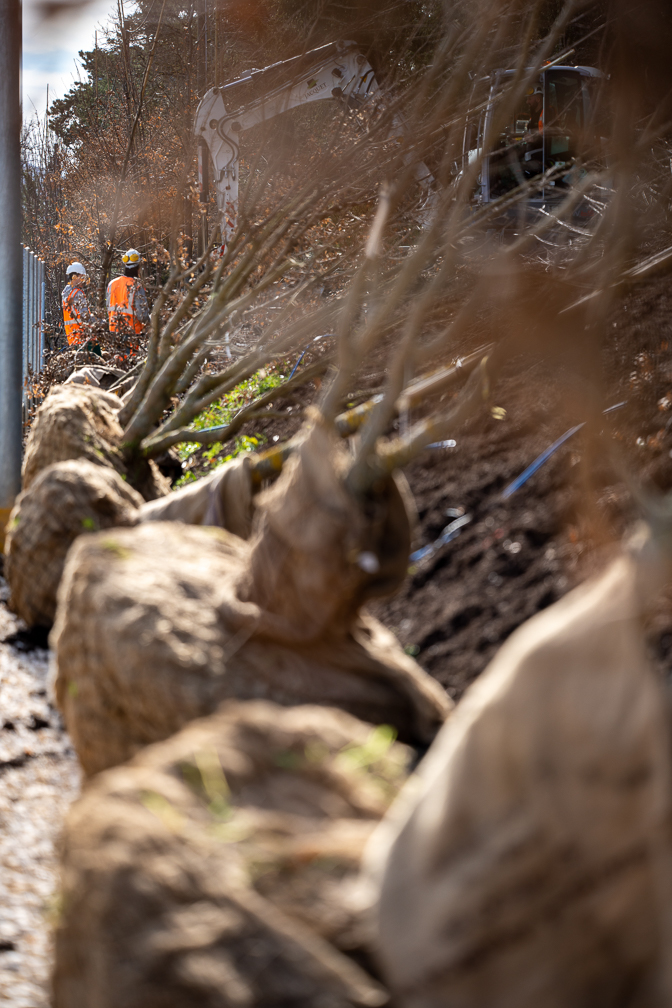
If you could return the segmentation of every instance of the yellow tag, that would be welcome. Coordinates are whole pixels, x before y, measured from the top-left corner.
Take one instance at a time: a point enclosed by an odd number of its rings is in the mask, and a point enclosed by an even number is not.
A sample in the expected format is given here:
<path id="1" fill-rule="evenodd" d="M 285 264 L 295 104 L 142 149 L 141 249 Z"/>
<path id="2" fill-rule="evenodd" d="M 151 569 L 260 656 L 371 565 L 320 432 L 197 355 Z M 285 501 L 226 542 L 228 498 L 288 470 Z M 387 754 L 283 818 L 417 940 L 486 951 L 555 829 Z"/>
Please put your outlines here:
<path id="1" fill-rule="evenodd" d="M 503 420 L 506 416 L 506 409 L 502 407 L 494 406 L 490 410 L 492 417 L 496 420 Z"/>
<path id="2" fill-rule="evenodd" d="M 9 508 L 0 508 L 0 553 L 4 552 L 5 538 L 6 528 L 11 511 L 11 507 Z"/>

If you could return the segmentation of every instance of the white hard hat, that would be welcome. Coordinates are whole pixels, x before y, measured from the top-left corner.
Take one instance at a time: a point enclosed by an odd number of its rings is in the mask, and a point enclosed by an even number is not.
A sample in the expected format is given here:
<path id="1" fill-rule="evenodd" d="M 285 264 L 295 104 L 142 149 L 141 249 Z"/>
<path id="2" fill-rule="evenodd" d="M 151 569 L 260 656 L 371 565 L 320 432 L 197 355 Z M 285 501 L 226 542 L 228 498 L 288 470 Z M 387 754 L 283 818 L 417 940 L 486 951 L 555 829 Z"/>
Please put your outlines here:
<path id="1" fill-rule="evenodd" d="M 74 262 L 69 265 L 66 271 L 66 275 L 75 274 L 80 274 L 86 276 L 86 269 L 80 262 Z"/>
<path id="2" fill-rule="evenodd" d="M 141 257 L 140 253 L 135 248 L 131 248 L 122 255 L 122 261 L 127 265 L 135 265 L 140 261 Z"/>

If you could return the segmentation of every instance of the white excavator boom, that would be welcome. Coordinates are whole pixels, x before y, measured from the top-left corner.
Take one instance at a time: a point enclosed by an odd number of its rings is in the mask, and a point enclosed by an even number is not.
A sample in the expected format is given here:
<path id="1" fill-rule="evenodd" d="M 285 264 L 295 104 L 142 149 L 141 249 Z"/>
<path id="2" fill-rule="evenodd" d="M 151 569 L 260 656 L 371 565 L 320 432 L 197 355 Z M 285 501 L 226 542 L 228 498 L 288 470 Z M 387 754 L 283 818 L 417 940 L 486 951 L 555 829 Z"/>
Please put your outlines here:
<path id="1" fill-rule="evenodd" d="M 334 99 L 352 109 L 381 94 L 371 66 L 352 41 L 337 41 L 315 49 L 301 56 L 258 70 L 252 70 L 239 79 L 223 86 L 210 89 L 201 100 L 196 113 L 195 132 L 202 155 L 202 143 L 207 146 L 214 171 L 213 178 L 221 220 L 222 246 L 226 247 L 236 227 L 238 218 L 239 158 L 239 140 L 241 133 L 288 110 L 319 100 Z M 239 103 L 250 82 L 263 85 L 265 75 L 269 80 L 269 90 L 246 104 Z M 421 165 L 417 173 L 418 178 L 427 188 L 433 179 L 426 166 Z M 272 87 L 271 82 L 279 74 L 287 78 L 280 84 Z M 205 172 L 205 166 L 201 164 L 200 171 Z"/>

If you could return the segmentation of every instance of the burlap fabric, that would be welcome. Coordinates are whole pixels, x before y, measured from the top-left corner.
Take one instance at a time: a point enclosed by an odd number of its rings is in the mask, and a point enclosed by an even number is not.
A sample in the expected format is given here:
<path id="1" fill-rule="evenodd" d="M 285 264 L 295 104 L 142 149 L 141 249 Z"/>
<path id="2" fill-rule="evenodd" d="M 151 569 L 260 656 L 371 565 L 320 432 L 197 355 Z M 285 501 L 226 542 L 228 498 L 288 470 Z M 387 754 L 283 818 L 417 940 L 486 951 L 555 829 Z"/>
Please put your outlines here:
<path id="1" fill-rule="evenodd" d="M 10 516 L 5 548 L 5 575 L 11 591 L 10 606 L 29 625 L 51 626 L 55 617 L 57 588 L 60 582 L 67 552 L 78 535 L 116 526 L 132 526 L 137 522 L 138 510 L 144 499 L 113 470 L 81 460 L 60 462 L 43 469 L 19 496 Z"/>
<path id="2" fill-rule="evenodd" d="M 211 474 L 172 492 L 166 497 L 145 503 L 140 509 L 139 521 L 176 521 L 193 525 L 213 525 L 223 528 L 244 539 L 250 538 L 253 514 L 253 498 L 249 455 L 241 455 L 218 468 Z"/>
<path id="3" fill-rule="evenodd" d="M 210 718 L 191 724 L 169 740 L 146 749 L 130 763 L 95 777 L 69 811 L 62 846 L 62 910 L 56 933 L 53 1008 L 147 1008 L 151 1006 L 229 1008 L 342 1008 L 383 1005 L 388 995 L 364 969 L 356 965 L 370 937 L 356 878 L 364 843 L 405 776 L 407 751 L 380 732 L 335 709 L 308 707 L 284 709 L 265 702 L 229 703 Z"/>
<path id="4" fill-rule="evenodd" d="M 378 940 L 385 975 L 402 1008 L 653 1008 L 671 1002 L 670 743 L 668 700 L 646 657 L 643 610 L 662 573 L 644 553 L 623 555 L 599 577 L 529 621 L 507 641 L 484 674 L 469 690 L 372 842 L 367 857 L 379 885 Z"/>
<path id="5" fill-rule="evenodd" d="M 153 461 L 138 460 L 132 468 L 122 456 L 121 447 L 123 433 L 117 415 L 122 403 L 115 395 L 90 385 L 70 384 L 61 386 L 54 386 L 36 413 L 26 444 L 22 474 L 22 488 L 28 489 L 38 474 L 50 465 L 61 461 L 82 459 L 96 465 L 115 470 L 140 492 L 145 500 L 151 500 L 169 493 L 171 483 L 161 474 Z"/>
<path id="6" fill-rule="evenodd" d="M 12 594 L 11 607 L 30 625 L 51 626 L 55 617 L 57 591 L 68 549 L 79 534 L 117 526 L 128 527 L 140 521 L 168 520 L 194 524 L 216 524 L 246 539 L 250 533 L 253 510 L 249 457 L 241 457 L 224 465 L 212 475 L 155 501 L 147 502 L 113 470 L 83 460 L 57 463 L 42 471 L 18 499 L 10 518 L 6 549 L 6 573 Z"/>
<path id="7" fill-rule="evenodd" d="M 175 733 L 186 721 L 212 712 L 222 700 L 264 698 L 286 706 L 317 702 L 339 707 L 371 723 L 395 725 L 402 740 L 429 743 L 448 712 L 450 704 L 440 687 L 400 648 L 395 638 L 360 608 L 368 597 L 392 591 L 405 576 L 409 542 L 408 518 L 394 481 L 388 479 L 362 506 L 348 496 L 338 476 L 343 450 L 318 425 L 276 485 L 261 496 L 258 528 L 248 543 L 219 529 L 154 522 L 78 540 L 70 551 L 59 593 L 59 605 L 52 640 L 56 655 L 58 702 L 85 772 L 91 774 L 128 759 L 141 747 Z"/>
<path id="8" fill-rule="evenodd" d="M 73 384 L 89 385 L 100 388 L 107 389 L 125 375 L 121 370 L 105 367 L 89 366 L 91 365 L 75 369 L 63 383 L 64 385 Z"/>

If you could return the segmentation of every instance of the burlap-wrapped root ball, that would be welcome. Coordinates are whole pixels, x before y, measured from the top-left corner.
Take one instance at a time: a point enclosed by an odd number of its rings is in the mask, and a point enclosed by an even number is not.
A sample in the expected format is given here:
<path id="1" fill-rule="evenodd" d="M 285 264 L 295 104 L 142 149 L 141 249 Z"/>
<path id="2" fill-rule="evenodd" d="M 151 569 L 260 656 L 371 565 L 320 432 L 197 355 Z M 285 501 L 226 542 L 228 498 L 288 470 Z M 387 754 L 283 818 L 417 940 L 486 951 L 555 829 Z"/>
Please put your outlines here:
<path id="1" fill-rule="evenodd" d="M 662 583 L 657 572 L 642 555 L 624 555 L 600 576 L 534 617 L 508 639 L 484 674 L 469 690 L 371 844 L 366 857 L 379 880 L 378 943 L 385 975 L 401 1008 L 657 1008 L 670 1003 L 672 872 L 672 780 L 669 697 L 646 657 L 644 618 L 653 587 Z"/>
<path id="2" fill-rule="evenodd" d="M 138 519 L 138 510 L 143 503 L 141 495 L 131 487 L 113 470 L 81 460 L 56 463 L 42 470 L 18 498 L 10 516 L 5 549 L 5 574 L 11 591 L 10 606 L 30 626 L 51 627 L 56 609 L 56 595 L 67 553 L 77 536 L 107 528 L 134 525 Z"/>
<path id="3" fill-rule="evenodd" d="M 121 449 L 123 432 L 117 416 L 122 403 L 115 395 L 93 386 L 71 384 L 53 387 L 37 412 L 27 440 L 22 471 L 22 488 L 27 490 L 40 471 L 56 462 L 74 459 L 84 459 L 96 465 L 118 471 L 147 501 L 163 496 L 170 491 L 170 481 L 161 474 L 153 461 L 139 460 L 131 469 L 123 456 Z"/>
<path id="4" fill-rule="evenodd" d="M 282 708 L 260 701 L 225 704 L 219 713 L 188 726 L 173 738 L 144 750 L 131 762 L 95 777 L 69 811 L 63 838 L 62 913 L 56 933 L 53 1008 L 168 1008 L 345 1008 L 386 1004 L 388 995 L 356 961 L 366 961 L 369 931 L 365 897 L 357 878 L 364 843 L 405 777 L 408 752 L 381 729 L 374 729 L 335 709 L 312 707 Z"/>
<path id="5" fill-rule="evenodd" d="M 395 637 L 361 609 L 366 597 L 394 590 L 406 573 L 409 538 L 408 516 L 394 481 L 386 481 L 363 507 L 347 494 L 339 478 L 342 448 L 318 425 L 279 480 L 260 500 L 257 529 L 248 543 L 219 529 L 154 522 L 78 540 L 69 554 L 59 594 L 58 614 L 52 637 L 57 663 L 56 696 L 82 765 L 89 775 L 126 760 L 143 746 L 169 736 L 189 720 L 212 712 L 222 700 L 266 698 L 281 704 L 321 703 L 339 707 L 371 723 L 395 725 L 402 740 L 425 744 L 432 739 L 450 708 L 443 690 L 399 646 Z"/>

